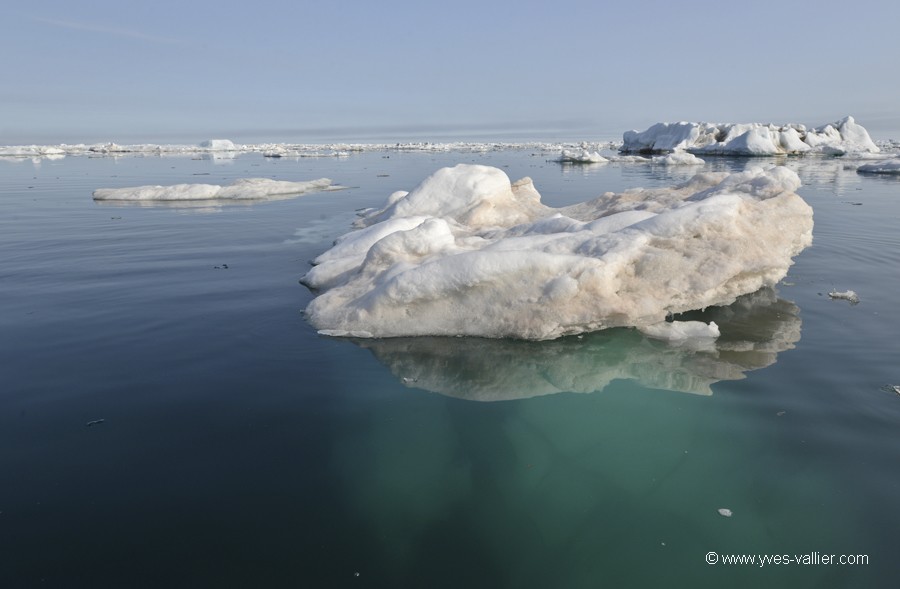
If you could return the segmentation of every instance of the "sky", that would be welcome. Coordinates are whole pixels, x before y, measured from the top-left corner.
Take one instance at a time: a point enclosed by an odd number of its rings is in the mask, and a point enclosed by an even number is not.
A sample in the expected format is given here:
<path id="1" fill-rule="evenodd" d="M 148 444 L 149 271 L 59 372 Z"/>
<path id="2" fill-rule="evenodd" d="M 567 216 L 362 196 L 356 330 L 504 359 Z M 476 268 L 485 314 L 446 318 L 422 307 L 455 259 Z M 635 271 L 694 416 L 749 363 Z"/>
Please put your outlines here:
<path id="1" fill-rule="evenodd" d="M 273 0 L 236 5 L 202 0 L 137 3 L 101 0 L 86 2 L 44 0 L 2 8 L 0 38 L 6 50 L 0 65 L 0 144 L 105 142 L 194 143 L 215 137 L 244 142 L 286 142 L 531 139 L 599 140 L 621 138 L 622 131 L 646 128 L 659 121 L 767 122 L 821 125 L 852 114 L 876 138 L 900 138 L 900 77 L 895 73 L 900 44 L 900 2 L 755 0 L 750 2 L 672 0 L 586 1 L 342 1 Z"/>

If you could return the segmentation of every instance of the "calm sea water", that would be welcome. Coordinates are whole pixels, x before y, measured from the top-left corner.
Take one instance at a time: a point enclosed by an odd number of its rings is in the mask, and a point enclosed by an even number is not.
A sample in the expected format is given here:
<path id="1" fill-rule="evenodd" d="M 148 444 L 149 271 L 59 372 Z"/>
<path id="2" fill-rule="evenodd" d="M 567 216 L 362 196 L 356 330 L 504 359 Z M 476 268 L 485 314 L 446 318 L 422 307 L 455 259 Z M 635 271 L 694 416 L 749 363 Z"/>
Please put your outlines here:
<path id="1" fill-rule="evenodd" d="M 801 255 L 782 286 L 706 313 L 723 327 L 716 350 L 691 351 L 649 341 L 628 329 L 540 343 L 431 338 L 361 341 L 320 338 L 301 316 L 312 295 L 297 282 L 313 259 L 349 228 L 357 208 L 380 205 L 392 191 L 411 188 L 437 168 L 467 161 L 503 167 L 513 180 L 529 175 L 549 205 L 569 204 L 630 187 L 672 185 L 697 170 L 628 164 L 568 168 L 545 161 L 555 154 L 510 150 L 485 154 L 369 152 L 342 158 L 267 159 L 253 153 L 230 159 L 139 157 L 0 161 L 0 585 L 5 589 L 40 587 L 893 587 L 900 571 L 894 548 L 900 523 L 900 396 L 885 386 L 900 384 L 897 306 L 900 289 L 900 181 L 860 176 L 836 159 L 784 159 L 805 181 L 800 193 L 815 209 L 815 244 Z M 189 182 L 220 183 L 257 175 L 291 181 L 328 177 L 350 189 L 267 203 L 189 207 L 96 205 L 90 198 L 94 188 Z M 706 564 L 708 554 L 864 555 L 869 564 L 747 565 Z M 748 160 L 712 158 L 706 169 L 741 170 Z M 826 296 L 831 289 L 857 291 L 857 306 Z"/>

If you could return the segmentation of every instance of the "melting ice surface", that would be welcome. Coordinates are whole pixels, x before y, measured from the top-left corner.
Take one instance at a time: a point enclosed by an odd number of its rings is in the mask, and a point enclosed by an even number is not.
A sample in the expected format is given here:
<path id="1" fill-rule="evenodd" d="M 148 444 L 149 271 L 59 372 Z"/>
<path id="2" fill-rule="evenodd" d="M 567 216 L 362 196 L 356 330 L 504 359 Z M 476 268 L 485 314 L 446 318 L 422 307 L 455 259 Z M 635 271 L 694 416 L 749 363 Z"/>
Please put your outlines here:
<path id="1" fill-rule="evenodd" d="M 326 178 L 302 182 L 279 181 L 265 178 L 248 178 L 235 180 L 231 185 L 224 186 L 209 184 L 179 184 L 167 186 L 144 186 L 108 189 L 98 189 L 93 192 L 93 200 L 98 201 L 185 201 L 208 200 L 262 200 L 300 194 L 316 190 L 328 189 L 331 185 L 331 180 Z"/>
<path id="2" fill-rule="evenodd" d="M 339 238 L 334 247 L 317 257 L 302 282 L 322 293 L 305 309 L 309 321 L 324 334 L 361 337 L 453 335 L 544 340 L 617 326 L 642 327 L 650 336 L 665 339 L 713 339 L 720 334 L 715 323 L 664 325 L 667 315 L 733 303 L 738 297 L 774 285 L 786 275 L 794 257 L 812 242 L 812 210 L 794 191 L 801 185 L 797 174 L 783 167 L 755 168 L 739 173 L 702 173 L 674 188 L 630 190 L 562 208 L 545 207 L 529 177 L 512 183 L 502 170 L 487 166 L 462 164 L 437 171 L 410 192 L 393 193 L 382 209 L 365 212 L 358 229 Z"/>

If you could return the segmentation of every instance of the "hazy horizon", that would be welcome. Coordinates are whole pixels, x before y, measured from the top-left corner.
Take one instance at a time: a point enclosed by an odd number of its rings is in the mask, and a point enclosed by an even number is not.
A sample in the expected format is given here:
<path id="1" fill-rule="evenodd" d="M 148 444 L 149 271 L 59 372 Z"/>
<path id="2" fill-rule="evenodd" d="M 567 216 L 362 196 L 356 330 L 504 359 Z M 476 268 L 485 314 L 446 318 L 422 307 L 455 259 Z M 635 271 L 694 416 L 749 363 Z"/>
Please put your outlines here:
<path id="1" fill-rule="evenodd" d="M 460 0 L 451 6 L 398 1 L 336 5 L 272 1 L 261 7 L 227 7 L 203 0 L 187 4 L 161 0 L 151 5 L 133 5 L 103 0 L 87 5 L 50 0 L 6 11 L 0 30 L 16 57 L 0 63 L 4 87 L 0 92 L 0 144 L 201 141 L 215 136 L 240 141 L 283 141 L 302 142 L 507 137 L 585 140 L 619 138 L 623 132 L 665 121 L 796 123 L 818 126 L 852 114 L 877 139 L 900 137 L 900 113 L 895 109 L 900 83 L 893 75 L 900 6 L 867 0 L 854 3 L 852 12 L 835 0 L 787 3 L 764 0 L 745 10 L 707 0 L 670 3 L 653 0 L 609 5 L 574 0 L 562 10 L 545 3 L 489 3 Z"/>

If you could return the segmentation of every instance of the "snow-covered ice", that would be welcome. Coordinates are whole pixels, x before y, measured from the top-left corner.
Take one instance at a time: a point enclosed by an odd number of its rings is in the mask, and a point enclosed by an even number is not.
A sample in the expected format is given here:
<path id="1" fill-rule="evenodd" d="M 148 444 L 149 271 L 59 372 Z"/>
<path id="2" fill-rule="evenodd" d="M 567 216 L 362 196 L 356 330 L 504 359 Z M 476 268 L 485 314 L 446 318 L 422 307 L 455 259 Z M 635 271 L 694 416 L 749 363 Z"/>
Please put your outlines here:
<path id="1" fill-rule="evenodd" d="M 763 156 L 810 153 L 814 152 L 835 155 L 850 153 L 876 153 L 880 148 L 873 142 L 865 128 L 857 123 L 850 115 L 841 120 L 812 129 L 800 124 L 779 125 L 755 123 L 744 124 L 728 123 L 723 124 L 702 122 L 657 123 L 643 132 L 630 131 L 623 134 L 622 152 L 664 152 L 681 150 L 701 154 Z"/>
<path id="2" fill-rule="evenodd" d="M 890 159 L 890 160 L 874 162 L 861 165 L 857 168 L 857 172 L 865 174 L 900 174 L 900 159 Z"/>
<path id="3" fill-rule="evenodd" d="M 331 180 L 326 178 L 310 181 L 299 182 L 281 181 L 263 178 L 239 179 L 227 186 L 208 184 L 180 184 L 165 186 L 144 186 L 108 189 L 98 189 L 93 192 L 93 199 L 99 201 L 185 201 L 208 200 L 260 200 L 291 195 L 297 195 L 312 191 L 331 188 Z"/>
<path id="4" fill-rule="evenodd" d="M 542 340 L 618 326 L 648 327 L 664 321 L 670 314 L 731 303 L 739 296 L 775 284 L 785 276 L 792 261 L 812 240 L 812 209 L 794 192 L 801 184 L 796 174 L 784 167 L 756 168 L 740 173 L 703 173 L 674 188 L 630 190 L 559 209 L 544 206 L 529 177 L 512 183 L 502 170 L 486 166 L 462 164 L 436 171 L 411 192 L 394 192 L 382 209 L 365 213 L 356 230 L 337 239 L 335 246 L 317 258 L 302 282 L 322 293 L 305 309 L 309 321 L 325 334 L 364 337 L 389 337 L 415 335 L 461 335 Z"/>

